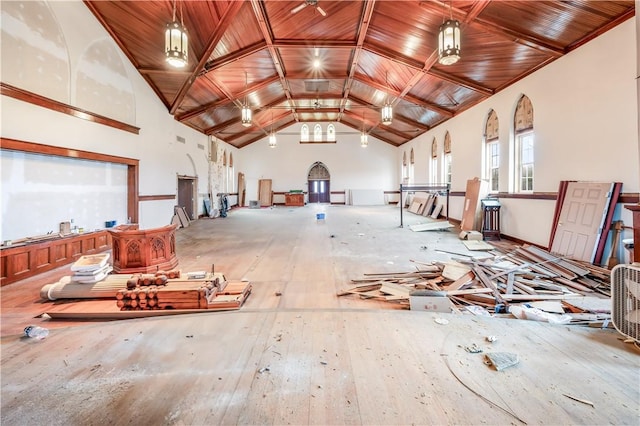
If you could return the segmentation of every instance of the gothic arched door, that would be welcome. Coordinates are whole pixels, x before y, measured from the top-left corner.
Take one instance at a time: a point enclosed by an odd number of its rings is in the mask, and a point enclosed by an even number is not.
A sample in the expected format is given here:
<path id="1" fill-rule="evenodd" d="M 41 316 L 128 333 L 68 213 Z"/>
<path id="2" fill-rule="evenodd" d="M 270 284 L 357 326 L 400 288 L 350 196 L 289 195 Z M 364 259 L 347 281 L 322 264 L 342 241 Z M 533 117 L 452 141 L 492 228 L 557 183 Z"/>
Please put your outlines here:
<path id="1" fill-rule="evenodd" d="M 312 165 L 308 174 L 308 191 L 309 203 L 330 203 L 330 175 L 325 165 L 321 162 L 317 162 Z"/>

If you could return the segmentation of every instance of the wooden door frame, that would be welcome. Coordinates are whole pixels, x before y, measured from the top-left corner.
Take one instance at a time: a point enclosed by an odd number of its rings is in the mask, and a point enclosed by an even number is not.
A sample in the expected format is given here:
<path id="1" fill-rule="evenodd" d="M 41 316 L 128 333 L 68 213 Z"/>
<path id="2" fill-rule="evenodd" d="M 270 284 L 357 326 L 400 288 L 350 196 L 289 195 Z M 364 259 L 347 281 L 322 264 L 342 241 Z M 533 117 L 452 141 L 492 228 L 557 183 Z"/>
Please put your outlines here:
<path id="1" fill-rule="evenodd" d="M 176 199 L 177 205 L 180 205 L 180 195 L 179 191 L 180 187 L 180 181 L 191 181 L 192 183 L 192 217 L 189 217 L 190 220 L 195 220 L 198 216 L 198 209 L 197 207 L 198 193 L 197 189 L 198 185 L 198 176 L 177 175 L 176 188 Z"/>

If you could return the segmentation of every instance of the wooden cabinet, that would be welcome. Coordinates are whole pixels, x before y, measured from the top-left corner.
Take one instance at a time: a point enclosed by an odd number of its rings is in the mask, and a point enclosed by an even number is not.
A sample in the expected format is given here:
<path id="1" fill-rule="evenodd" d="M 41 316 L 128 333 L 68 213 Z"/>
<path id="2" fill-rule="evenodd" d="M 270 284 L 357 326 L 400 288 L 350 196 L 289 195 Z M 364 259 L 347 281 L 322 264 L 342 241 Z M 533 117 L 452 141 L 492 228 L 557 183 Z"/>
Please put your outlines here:
<path id="1" fill-rule="evenodd" d="M 285 196 L 285 205 L 288 206 L 304 206 L 304 193 L 286 193 Z"/>
<path id="2" fill-rule="evenodd" d="M 3 286 L 76 261 L 80 256 L 105 251 L 110 248 L 109 236 L 105 230 L 100 231 L 56 237 L 42 241 L 24 243 L 19 245 L 4 247 L 0 251 L 1 256 L 0 273 L 0 285 Z"/>

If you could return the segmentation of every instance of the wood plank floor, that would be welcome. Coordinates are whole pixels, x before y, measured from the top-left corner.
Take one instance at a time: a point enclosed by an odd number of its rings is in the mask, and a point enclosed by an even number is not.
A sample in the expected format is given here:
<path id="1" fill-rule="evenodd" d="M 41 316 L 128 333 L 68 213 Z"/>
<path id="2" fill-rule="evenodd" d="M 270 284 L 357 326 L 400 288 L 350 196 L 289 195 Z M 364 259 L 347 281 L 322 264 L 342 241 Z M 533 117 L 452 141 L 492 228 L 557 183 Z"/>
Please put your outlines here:
<path id="1" fill-rule="evenodd" d="M 236 209 L 223 219 L 202 219 L 177 233 L 177 251 L 182 271 L 209 269 L 212 263 L 231 280 L 246 279 L 252 282 L 254 291 L 239 311 L 196 314 L 105 322 L 46 321 L 32 318 L 42 312 L 72 307 L 37 300 L 40 286 L 69 273 L 63 270 L 2 288 L 1 419 L 2 425 L 45 424 L 171 424 L 182 425 L 247 424 L 638 424 L 640 400 L 640 358 L 634 346 L 623 343 L 618 332 L 574 326 L 558 326 L 521 320 L 395 310 L 390 305 L 349 296 L 336 297 L 336 292 L 349 286 L 349 280 L 370 272 L 406 271 L 415 267 L 410 261 L 446 260 L 451 256 L 436 250 L 468 253 L 454 232 L 411 232 L 408 227 L 422 218 L 407 213 L 401 229 L 396 207 L 307 206 L 302 208 Z M 485 352 L 518 353 L 520 364 L 499 372 L 484 364 Z M 51 328 L 51 336 L 40 342 L 19 336 L 24 325 L 35 322 Z M 73 309 L 93 311 L 106 302 L 89 302 Z M 476 343 L 484 353 L 468 353 L 465 347 Z M 315 221 L 318 210 L 327 213 L 326 221 Z M 494 344 L 484 340 L 489 334 L 498 337 Z M 567 395 L 591 402 L 594 406 L 571 399 Z"/>

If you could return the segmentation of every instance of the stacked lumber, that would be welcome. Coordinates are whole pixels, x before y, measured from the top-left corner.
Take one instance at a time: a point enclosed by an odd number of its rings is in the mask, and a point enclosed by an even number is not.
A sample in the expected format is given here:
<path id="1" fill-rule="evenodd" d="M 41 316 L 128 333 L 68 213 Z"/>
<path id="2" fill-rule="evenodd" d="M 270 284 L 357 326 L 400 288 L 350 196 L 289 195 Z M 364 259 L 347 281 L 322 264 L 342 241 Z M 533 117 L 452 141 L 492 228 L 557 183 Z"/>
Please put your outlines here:
<path id="1" fill-rule="evenodd" d="M 528 245 L 503 250 L 498 243 L 492 252 L 492 256 L 479 260 L 474 258 L 453 260 L 449 262 L 416 263 L 416 270 L 407 272 L 365 274 L 364 278 L 351 280 L 353 286 L 338 293 L 338 296 L 356 295 L 364 299 L 380 300 L 409 307 L 410 293 L 415 290 L 431 290 L 443 292 L 457 309 L 473 306 L 480 307 L 490 312 L 499 313 L 507 312 L 509 305 L 526 303 L 531 304 L 537 303 L 550 309 L 567 311 L 574 314 L 589 312 L 605 315 L 610 296 L 610 271 L 589 263 L 556 256 L 545 250 Z M 586 301 L 600 299 L 597 310 L 590 310 Z M 602 319 L 601 315 L 589 317 L 582 315 L 581 319 Z"/>
<path id="2" fill-rule="evenodd" d="M 164 285 L 153 285 L 119 290 L 116 295 L 116 304 L 122 311 L 129 310 L 196 309 L 214 309 L 218 310 L 239 309 L 250 293 L 252 288 L 250 282 L 235 282 L 231 284 L 220 281 L 217 277 L 211 281 L 194 280 L 180 281 L 171 281 Z"/>
<path id="3" fill-rule="evenodd" d="M 98 282 L 102 280 L 112 271 L 112 267 L 108 262 L 110 255 L 109 253 L 102 253 L 98 254 L 81 256 L 77 261 L 73 263 L 70 269 L 74 274 L 72 277 L 72 281 L 80 283 L 85 283 L 89 284 Z"/>

